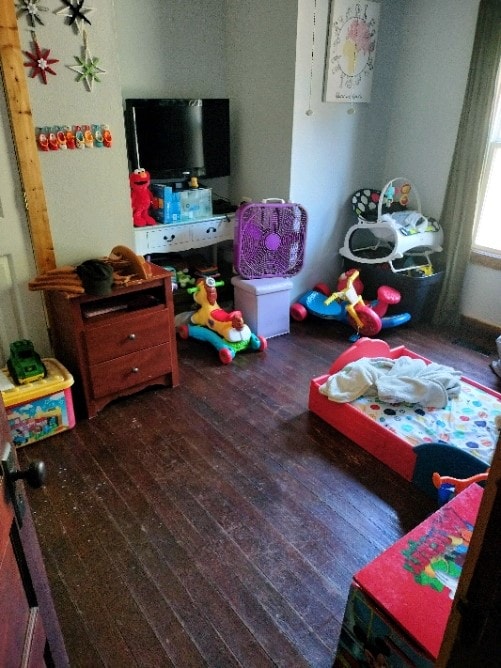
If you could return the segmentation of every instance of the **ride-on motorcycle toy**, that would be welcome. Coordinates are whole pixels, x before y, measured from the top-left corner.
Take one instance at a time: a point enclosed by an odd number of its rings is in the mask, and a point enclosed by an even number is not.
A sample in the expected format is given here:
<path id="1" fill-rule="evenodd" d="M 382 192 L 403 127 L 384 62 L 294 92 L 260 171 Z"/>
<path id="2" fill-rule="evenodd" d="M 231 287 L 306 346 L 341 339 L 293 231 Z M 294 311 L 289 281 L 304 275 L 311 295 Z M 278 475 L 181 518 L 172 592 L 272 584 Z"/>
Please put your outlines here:
<path id="1" fill-rule="evenodd" d="M 297 321 L 303 321 L 309 313 L 325 319 L 332 319 L 347 323 L 355 329 L 356 333 L 349 338 L 354 341 L 361 336 L 375 336 L 384 328 L 395 327 L 406 323 L 412 318 L 408 312 L 390 316 L 386 315 L 388 307 L 398 304 L 401 298 L 400 292 L 391 287 L 383 285 L 378 288 L 377 299 L 371 302 L 367 303 L 362 299 L 363 285 L 359 277 L 359 270 L 351 269 L 340 275 L 337 286 L 337 291 L 333 292 L 324 284 L 319 284 L 312 290 L 307 292 L 291 305 L 290 312 L 292 318 Z"/>
<path id="2" fill-rule="evenodd" d="M 267 347 L 267 341 L 264 337 L 254 334 L 244 322 L 241 311 L 228 312 L 222 309 L 217 302 L 217 294 L 216 287 L 224 285 L 222 281 L 216 282 L 213 277 L 198 278 L 195 286 L 186 290 L 193 295 L 195 301 L 199 308 L 192 315 L 188 324 L 180 325 L 176 330 L 181 339 L 192 338 L 208 342 L 218 351 L 220 361 L 224 364 L 230 363 L 237 353 L 245 350 L 264 351 Z"/>

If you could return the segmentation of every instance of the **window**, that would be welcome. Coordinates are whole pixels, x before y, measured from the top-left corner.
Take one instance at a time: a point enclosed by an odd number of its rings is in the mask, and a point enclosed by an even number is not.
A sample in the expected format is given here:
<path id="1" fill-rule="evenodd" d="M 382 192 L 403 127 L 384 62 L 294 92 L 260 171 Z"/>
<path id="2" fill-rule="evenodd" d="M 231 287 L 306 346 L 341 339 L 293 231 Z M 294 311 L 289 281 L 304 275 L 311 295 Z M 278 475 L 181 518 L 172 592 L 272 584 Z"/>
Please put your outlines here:
<path id="1" fill-rule="evenodd" d="M 479 187 L 479 199 L 475 219 L 475 224 L 473 234 L 473 250 L 501 257 L 501 126 L 501 66 L 497 79 L 496 99 L 484 166 Z"/>

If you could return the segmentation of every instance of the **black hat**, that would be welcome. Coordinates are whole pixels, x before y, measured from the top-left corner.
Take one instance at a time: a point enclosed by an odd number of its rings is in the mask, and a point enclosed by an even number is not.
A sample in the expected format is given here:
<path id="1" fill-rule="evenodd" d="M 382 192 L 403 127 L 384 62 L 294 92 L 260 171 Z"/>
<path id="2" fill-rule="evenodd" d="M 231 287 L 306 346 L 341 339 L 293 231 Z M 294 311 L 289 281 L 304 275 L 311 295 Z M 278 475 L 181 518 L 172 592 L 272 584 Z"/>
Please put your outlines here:
<path id="1" fill-rule="evenodd" d="M 81 280 L 86 293 L 92 295 L 101 296 L 110 294 L 113 282 L 113 269 L 111 265 L 101 260 L 91 259 L 84 262 L 76 268 L 77 273 Z"/>

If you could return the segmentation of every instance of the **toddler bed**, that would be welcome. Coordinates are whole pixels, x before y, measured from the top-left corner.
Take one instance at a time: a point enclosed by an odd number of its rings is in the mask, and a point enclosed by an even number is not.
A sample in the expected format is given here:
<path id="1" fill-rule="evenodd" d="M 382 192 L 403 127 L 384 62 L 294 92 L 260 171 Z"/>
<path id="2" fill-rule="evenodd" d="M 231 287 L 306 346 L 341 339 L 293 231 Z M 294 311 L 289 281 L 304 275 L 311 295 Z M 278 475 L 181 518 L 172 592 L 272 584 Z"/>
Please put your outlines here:
<path id="1" fill-rule="evenodd" d="M 312 379 L 310 383 L 308 409 L 384 463 L 407 480 L 414 483 L 429 495 L 436 498 L 437 492 L 432 482 L 432 474 L 436 471 L 442 475 L 464 478 L 485 471 L 490 465 L 499 436 L 495 422 L 496 416 L 501 415 L 501 394 L 479 384 L 457 373 L 457 385 L 451 397 L 447 396 L 445 408 L 425 408 L 419 403 L 384 403 L 373 389 L 351 401 L 340 402 L 331 391 L 331 386 L 342 373 L 349 374 L 359 360 L 375 364 L 379 361 L 390 364 L 405 362 L 408 357 L 432 365 L 430 361 L 404 347 L 390 348 L 386 342 L 377 339 L 361 338 L 334 361 L 327 374 Z"/>

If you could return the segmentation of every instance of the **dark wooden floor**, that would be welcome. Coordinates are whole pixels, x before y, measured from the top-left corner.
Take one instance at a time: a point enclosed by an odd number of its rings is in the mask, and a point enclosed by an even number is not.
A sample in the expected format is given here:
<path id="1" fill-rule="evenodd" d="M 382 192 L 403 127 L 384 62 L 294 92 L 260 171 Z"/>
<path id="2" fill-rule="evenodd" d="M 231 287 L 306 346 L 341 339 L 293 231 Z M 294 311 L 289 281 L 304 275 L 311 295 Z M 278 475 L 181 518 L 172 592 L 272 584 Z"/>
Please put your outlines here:
<path id="1" fill-rule="evenodd" d="M 333 662 L 351 576 L 435 509 L 433 502 L 307 411 L 308 380 L 326 371 L 333 358 L 347 346 L 348 329 L 336 323 L 314 319 L 292 325 L 291 335 L 270 339 L 267 353 L 239 354 L 231 365 L 221 366 L 214 350 L 197 341 L 178 341 L 182 383 L 175 389 L 153 389 L 110 405 L 92 420 L 79 422 L 74 429 L 18 451 L 22 466 L 37 458 L 45 460 L 49 475 L 45 489 L 28 492 L 72 667 L 176 666 L 326 668 Z M 440 363 L 449 363 L 485 385 L 500 389 L 500 382 L 487 366 L 495 351 L 494 340 L 490 357 L 432 334 L 430 329 L 416 326 L 385 331 L 384 336 L 392 345 L 402 343 Z"/>

